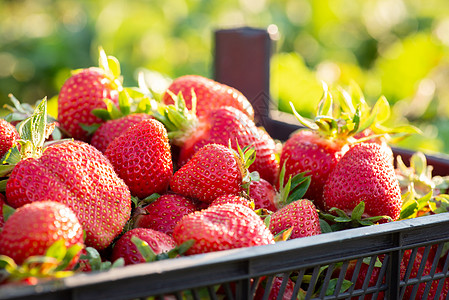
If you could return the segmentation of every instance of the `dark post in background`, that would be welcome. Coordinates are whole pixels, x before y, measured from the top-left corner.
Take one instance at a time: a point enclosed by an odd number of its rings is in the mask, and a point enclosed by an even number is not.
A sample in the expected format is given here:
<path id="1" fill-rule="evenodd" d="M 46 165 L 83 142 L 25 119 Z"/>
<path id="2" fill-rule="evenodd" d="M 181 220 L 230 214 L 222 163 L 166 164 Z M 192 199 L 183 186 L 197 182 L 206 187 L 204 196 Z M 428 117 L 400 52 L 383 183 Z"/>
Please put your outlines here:
<path id="1" fill-rule="evenodd" d="M 267 117 L 269 113 L 269 101 L 270 89 L 269 85 L 270 67 L 270 61 L 272 42 L 267 30 L 244 27 L 242 28 L 219 30 L 215 32 L 215 75 L 215 80 L 235 88 L 243 93 L 252 104 L 254 109 L 257 123 L 261 123 L 263 117 Z"/>
<path id="2" fill-rule="evenodd" d="M 267 30 L 247 27 L 218 30 L 215 32 L 214 75 L 215 80 L 233 87 L 237 89 L 243 93 L 251 103 L 255 112 L 255 120 L 257 125 L 263 126 L 270 135 L 275 138 L 281 140 L 286 140 L 293 131 L 298 129 L 299 125 L 283 122 L 275 119 L 270 114 L 270 60 L 274 43 Z"/>

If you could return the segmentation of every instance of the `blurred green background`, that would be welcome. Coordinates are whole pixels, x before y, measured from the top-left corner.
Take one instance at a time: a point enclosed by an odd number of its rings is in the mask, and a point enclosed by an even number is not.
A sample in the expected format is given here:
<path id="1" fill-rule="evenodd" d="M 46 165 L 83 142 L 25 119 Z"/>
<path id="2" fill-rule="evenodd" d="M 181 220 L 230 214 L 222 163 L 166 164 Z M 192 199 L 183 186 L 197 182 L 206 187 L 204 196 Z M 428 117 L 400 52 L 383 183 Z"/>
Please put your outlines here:
<path id="1" fill-rule="evenodd" d="M 173 78 L 186 74 L 197 74 L 213 78 L 213 32 L 217 29 L 245 26 L 277 29 L 276 51 L 272 59 L 271 86 L 273 99 L 280 103 L 280 109 L 287 110 L 288 101 L 293 101 L 301 114 L 311 116 L 322 93 L 320 81 L 345 85 L 354 80 L 359 84 L 370 104 L 384 94 L 389 101 L 393 112 L 390 122 L 394 124 L 410 122 L 423 130 L 424 135 L 407 138 L 400 145 L 414 150 L 449 153 L 449 12 L 449 0 L 366 0 L 241 0 L 219 1 L 197 0 L 114 0 L 110 1 L 66 0 L 0 0 L 0 104 L 9 103 L 8 94 L 12 93 L 23 102 L 33 103 L 45 96 L 54 97 L 72 69 L 97 65 L 97 50 L 99 45 L 120 60 L 125 86 L 136 85 L 136 71 L 142 68 L 155 71 Z"/>

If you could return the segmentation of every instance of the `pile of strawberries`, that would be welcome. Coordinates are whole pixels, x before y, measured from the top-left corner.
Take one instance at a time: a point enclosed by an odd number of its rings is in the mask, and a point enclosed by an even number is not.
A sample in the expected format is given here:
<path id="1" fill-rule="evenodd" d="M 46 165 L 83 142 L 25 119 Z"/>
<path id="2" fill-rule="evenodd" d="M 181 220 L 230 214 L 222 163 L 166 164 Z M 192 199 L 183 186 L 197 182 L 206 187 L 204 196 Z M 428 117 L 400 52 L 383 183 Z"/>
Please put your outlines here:
<path id="1" fill-rule="evenodd" d="M 333 93 L 323 84 L 324 95 L 313 120 L 301 117 L 292 106 L 292 110 L 305 128 L 296 132 L 284 143 L 275 140 L 254 123 L 254 110 L 243 94 L 233 88 L 200 76 L 188 75 L 176 78 L 159 98 L 141 81 L 139 87 L 123 87 L 118 60 L 100 51 L 100 66 L 76 70 L 62 87 L 58 97 L 58 119 L 54 123 L 47 114 L 46 99 L 41 100 L 31 112 L 11 96 L 17 109 L 0 122 L 1 189 L 0 200 L 0 264 L 2 271 L 0 279 L 4 284 L 22 282 L 33 284 L 46 279 L 105 269 L 112 267 L 235 248 L 263 245 L 354 227 L 389 222 L 437 211 L 429 201 L 442 201 L 437 192 L 444 192 L 434 185 L 425 185 L 435 194 L 422 206 L 423 191 L 413 189 L 413 170 L 403 164 L 401 169 L 395 169 L 393 154 L 387 143 L 391 137 L 418 132 L 414 127 L 388 128 L 382 124 L 388 117 L 388 102 L 382 97 L 371 109 L 356 88 Z M 402 211 L 407 198 L 407 212 Z"/>

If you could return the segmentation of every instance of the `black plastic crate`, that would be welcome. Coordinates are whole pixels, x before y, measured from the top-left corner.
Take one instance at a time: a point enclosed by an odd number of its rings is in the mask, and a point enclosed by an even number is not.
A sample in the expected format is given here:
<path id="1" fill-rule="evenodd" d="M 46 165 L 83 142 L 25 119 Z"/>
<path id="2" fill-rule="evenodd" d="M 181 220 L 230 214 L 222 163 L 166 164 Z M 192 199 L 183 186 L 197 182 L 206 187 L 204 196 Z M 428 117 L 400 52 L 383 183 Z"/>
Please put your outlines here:
<path id="1" fill-rule="evenodd" d="M 271 245 L 230 250 L 144 264 L 134 265 L 116 269 L 101 273 L 82 274 L 36 286 L 14 287 L 4 287 L 0 289 L 0 299 L 138 299 L 152 296 L 161 297 L 174 297 L 178 299 L 219 299 L 223 297 L 230 299 L 251 299 L 254 292 L 254 288 L 261 276 L 271 276 L 279 274 L 293 275 L 297 278 L 295 291 L 303 287 L 307 299 L 344 299 L 357 296 L 374 295 L 379 292 L 384 292 L 386 299 L 398 299 L 408 285 L 437 281 L 442 283 L 448 275 L 449 260 L 445 261 L 443 271 L 415 278 L 408 282 L 399 279 L 399 269 L 403 251 L 407 249 L 417 249 L 421 247 L 429 251 L 432 246 L 437 248 L 437 252 L 442 250 L 443 243 L 449 241 L 449 237 L 446 230 L 449 226 L 449 214 L 442 214 L 394 222 L 381 225 L 353 229 L 298 239 Z M 342 268 L 347 267 L 349 261 L 356 260 L 358 265 L 366 264 L 363 258 L 375 258 L 384 255 L 380 279 L 377 285 L 355 289 L 350 288 L 344 292 L 326 296 L 322 294 L 311 296 L 318 290 L 319 286 L 328 283 L 336 266 L 340 263 Z M 321 278 L 317 277 L 319 269 L 328 265 Z M 337 277 L 337 286 L 342 283 L 342 278 Z M 306 277 L 310 279 L 308 284 L 303 284 Z"/>
<path id="2" fill-rule="evenodd" d="M 224 251 L 124 267 L 100 273 L 80 274 L 34 286 L 0 286 L 0 299 L 142 299 L 151 298 L 178 299 L 252 299 L 263 277 L 267 282 L 263 299 L 267 299 L 274 276 L 279 276 L 283 278 L 278 299 L 283 299 L 288 277 L 294 281 L 294 295 L 299 294 L 305 299 L 375 299 L 382 294 L 384 299 L 412 299 L 421 286 L 426 296 L 431 288 L 436 290 L 437 299 L 449 274 L 449 258 L 441 261 L 437 272 L 437 259 L 444 250 L 444 243 L 449 242 L 449 213 L 435 215 L 330 233 L 262 246 Z M 276 112 L 270 107 L 269 88 L 269 58 L 272 48 L 270 37 L 265 30 L 243 28 L 216 31 L 215 76 L 217 80 L 234 86 L 242 91 L 253 102 L 258 123 L 264 126 L 273 137 L 285 141 L 289 134 L 300 126 L 289 115 Z M 414 262 L 416 256 L 422 256 L 422 261 L 434 256 L 431 271 L 423 272 L 425 265 L 421 264 L 415 277 L 409 278 L 410 265 L 401 277 L 401 261 L 406 250 L 410 250 L 410 261 Z M 434 166 L 434 175 L 449 175 L 449 159 L 442 155 L 431 155 L 427 157 L 429 164 Z M 407 160 L 414 152 L 395 148 L 393 152 Z M 374 269 L 380 276 L 374 284 L 368 284 Z M 344 276 L 350 265 L 354 267 L 353 276 Z M 354 284 L 359 278 L 368 278 L 358 286 Z M 340 292 L 341 287 L 350 281 L 354 283 Z M 335 285 L 334 292 L 326 295 L 331 285 Z M 378 259 L 382 260 L 381 268 L 375 265 Z M 407 288 L 409 295 L 403 296 Z"/>

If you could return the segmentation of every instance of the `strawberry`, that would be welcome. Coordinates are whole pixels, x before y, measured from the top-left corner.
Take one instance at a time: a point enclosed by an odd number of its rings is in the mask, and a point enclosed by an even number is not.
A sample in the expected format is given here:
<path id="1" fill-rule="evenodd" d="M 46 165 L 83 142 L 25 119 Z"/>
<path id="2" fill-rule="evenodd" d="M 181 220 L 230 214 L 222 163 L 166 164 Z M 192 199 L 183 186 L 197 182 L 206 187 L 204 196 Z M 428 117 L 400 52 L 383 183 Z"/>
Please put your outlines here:
<path id="1" fill-rule="evenodd" d="M 233 149 L 237 151 L 237 146 L 245 147 L 249 146 L 254 148 L 257 154 L 254 162 L 250 167 L 251 172 L 255 171 L 259 172 L 260 176 L 272 184 L 277 176 L 279 165 L 276 155 L 276 148 L 273 139 L 265 132 L 258 128 L 252 120 L 246 115 L 237 109 L 232 107 L 222 107 L 211 110 L 208 114 L 198 118 L 192 112 L 187 110 L 182 96 L 175 97 L 175 104 L 162 108 L 163 113 L 156 113 L 154 116 L 166 125 L 172 144 L 180 147 L 178 160 L 177 161 L 179 166 L 183 166 L 193 155 L 197 151 L 202 147 L 207 144 L 213 143 L 228 146 L 230 142 Z"/>
<path id="2" fill-rule="evenodd" d="M 311 184 L 304 198 L 313 200 L 318 209 L 324 210 L 325 206 L 323 198 L 323 188 L 330 174 L 346 151 L 355 143 L 360 143 L 367 140 L 374 142 L 384 140 L 380 136 L 390 137 L 419 132 L 414 126 L 399 126 L 395 128 L 387 128 L 381 124 L 389 117 L 390 109 L 388 102 L 384 97 L 380 97 L 372 109 L 367 104 L 358 87 L 353 87 L 351 94 L 340 87 L 336 106 L 333 100 L 333 96 L 328 90 L 327 86 L 323 83 L 324 95 L 320 102 L 314 120 L 309 120 L 299 115 L 291 103 L 293 112 L 298 120 L 306 128 L 292 136 L 283 147 L 280 159 L 280 166 L 287 162 L 286 180 L 290 174 L 310 171 L 312 178 Z"/>
<path id="3" fill-rule="evenodd" d="M 238 204 L 249 207 L 250 208 L 254 210 L 254 206 L 253 202 L 243 197 L 236 195 L 224 195 L 218 197 L 209 204 L 209 206 L 220 205 L 230 203 L 234 204 Z"/>
<path id="4" fill-rule="evenodd" d="M 5 221 L 4 214 L 4 205 L 6 205 L 6 196 L 4 194 L 0 193 L 0 232 L 1 230 L 1 229 L 4 225 Z"/>
<path id="5" fill-rule="evenodd" d="M 6 193 L 8 204 L 15 208 L 20 207 L 28 203 L 38 201 L 51 200 L 66 204 L 74 211 L 81 223 L 86 233 L 86 245 L 100 250 L 106 248 L 122 230 L 131 213 L 131 197 L 130 192 L 123 180 L 118 177 L 110 163 L 103 154 L 89 144 L 79 141 L 62 141 L 43 148 L 43 132 L 36 132 L 28 127 L 32 125 L 41 130 L 45 130 L 46 124 L 46 105 L 46 101 L 42 101 L 36 109 L 36 113 L 19 129 L 21 148 L 20 159 L 15 165 L 6 184 Z"/>
<path id="6" fill-rule="evenodd" d="M 265 225 L 260 217 L 251 209 L 245 206 L 238 204 L 224 204 L 212 206 L 203 210 L 195 212 L 184 217 L 181 220 L 175 227 L 173 234 L 173 238 L 178 245 L 192 239 L 196 242 L 187 250 L 186 254 L 190 255 L 237 248 L 270 244 L 274 244 L 274 237 Z"/>
<path id="7" fill-rule="evenodd" d="M 166 104 L 173 104 L 174 102 L 172 96 L 182 93 L 186 101 L 187 108 L 191 110 L 192 106 L 192 90 L 195 94 L 197 98 L 193 100 L 196 102 L 196 114 L 199 116 L 207 115 L 209 111 L 226 106 L 232 106 L 246 114 L 252 119 L 254 118 L 254 111 L 251 104 L 242 93 L 234 88 L 228 86 L 204 77 L 196 75 L 185 75 L 174 80 L 163 95 L 162 102 Z"/>
<path id="8" fill-rule="evenodd" d="M 16 144 L 16 140 L 19 139 L 19 135 L 15 127 L 10 123 L 3 119 L 0 119 L 0 158 L 4 156 L 8 151 L 11 148 Z"/>
<path id="9" fill-rule="evenodd" d="M 67 205 L 53 201 L 42 201 L 27 204 L 19 208 L 9 217 L 0 233 L 0 254 L 8 256 L 13 259 L 18 264 L 22 264 L 28 257 L 38 255 L 44 255 L 47 249 L 52 245 L 59 240 L 63 240 L 64 244 L 67 248 L 76 244 L 83 244 L 83 230 L 81 224 L 76 215 Z"/>
<path id="10" fill-rule="evenodd" d="M 132 195 L 142 199 L 154 193 L 162 193 L 166 192 L 171 178 L 173 174 L 173 167 L 169 141 L 167 136 L 167 132 L 163 124 L 154 119 L 146 119 L 131 127 L 124 133 L 112 141 L 106 150 L 105 155 L 110 161 L 118 175 L 123 179 L 128 186 Z"/>
<path id="11" fill-rule="evenodd" d="M 394 220 L 398 220 L 400 213 L 402 204 L 400 187 L 393 167 L 390 162 L 390 157 L 385 148 L 378 144 L 374 143 L 362 143 L 354 146 L 342 157 L 330 175 L 325 185 L 323 194 L 325 207 L 327 211 L 334 207 L 350 215 L 355 208 L 363 201 L 365 207 L 362 216 L 367 217 L 386 216 Z"/>
<path id="12" fill-rule="evenodd" d="M 379 279 L 379 277 L 384 257 L 382 254 L 373 261 L 370 261 L 375 258 L 365 258 L 360 260 L 362 261 L 353 260 L 349 262 L 345 273 L 344 278 L 354 284 L 354 289 L 363 289 L 365 285 L 368 287 L 372 287 L 376 286 L 379 280 L 385 281 L 384 278 Z M 373 295 L 367 294 L 363 299 L 369 300 L 373 300 L 377 299 L 379 300 L 384 299 L 384 292 L 380 291 L 375 299 Z M 339 272 L 342 271 L 338 268 L 334 275 L 336 279 L 340 275 Z M 353 300 L 359 299 L 359 297 L 352 297 Z M 367 276 L 370 276 L 367 283 L 364 281 L 367 281 Z"/>
<path id="13" fill-rule="evenodd" d="M 320 133 L 307 130 L 300 130 L 289 138 L 284 144 L 280 158 L 280 165 L 286 164 L 286 175 L 289 176 L 302 172 L 309 171 L 312 178 L 311 183 L 304 197 L 313 201 L 318 208 L 324 208 L 322 197 L 323 188 L 329 175 L 348 148 L 346 142 L 339 140 L 332 140 L 324 138 Z"/>
<path id="14" fill-rule="evenodd" d="M 401 261 L 400 272 L 401 279 L 406 281 L 428 275 L 432 274 L 433 262 L 433 257 L 430 256 L 424 259 L 424 248 L 419 248 L 416 250 L 405 250 Z M 426 283 L 420 283 L 415 295 L 414 289 L 415 285 L 405 286 L 401 291 L 402 299 L 411 299 L 414 293 L 413 299 L 436 299 L 436 292 L 438 287 L 439 281 L 435 279 L 431 284 L 428 294 L 424 294 L 426 287 Z M 438 299 L 446 299 L 449 287 L 449 280 L 445 278 L 442 292 Z M 434 272 L 437 273 L 442 271 L 437 268 Z"/>
<path id="15" fill-rule="evenodd" d="M 148 228 L 159 231 L 171 236 L 176 223 L 185 215 L 192 213 L 196 210 L 196 205 L 192 200 L 183 196 L 171 193 L 168 193 L 160 196 L 149 204 L 142 208 L 138 208 L 135 216 L 134 227 Z"/>
<path id="16" fill-rule="evenodd" d="M 293 227 L 293 230 L 291 234 L 290 239 L 300 238 L 303 237 L 317 235 L 321 233 L 319 218 L 317 210 L 314 204 L 311 201 L 304 199 L 294 201 L 270 215 L 269 227 L 274 236 L 283 231 Z"/>
<path id="17" fill-rule="evenodd" d="M 105 152 L 108 145 L 117 137 L 123 133 L 129 128 L 143 120 L 153 118 L 149 115 L 144 113 L 137 113 L 124 116 L 117 119 L 108 120 L 104 123 L 96 130 L 91 139 L 90 144 L 95 147 L 103 153 Z"/>
<path id="18" fill-rule="evenodd" d="M 112 57 L 106 57 L 106 54 L 100 48 L 100 56 L 99 63 L 101 67 L 91 67 L 75 71 L 65 82 L 61 88 L 58 98 L 58 117 L 61 127 L 75 139 L 88 142 L 91 138 L 88 134 L 81 126 L 81 124 L 89 126 L 90 125 L 103 122 L 103 120 L 92 114 L 92 110 L 102 108 L 106 108 L 105 99 L 118 106 L 119 92 L 121 88 L 121 84 L 119 80 L 119 65 L 117 60 Z"/>
<path id="19" fill-rule="evenodd" d="M 249 197 L 254 201 L 255 209 L 265 209 L 273 212 L 277 210 L 276 203 L 276 199 L 277 193 L 275 187 L 267 181 L 261 178 L 257 181 L 251 181 L 249 191 Z"/>
<path id="20" fill-rule="evenodd" d="M 222 145 L 216 144 L 207 144 L 195 153 L 191 159 L 174 174 L 170 182 L 171 189 L 176 193 L 197 199 L 203 202 L 210 203 L 218 197 L 227 194 L 237 195 L 244 190 L 244 181 L 248 174 L 244 160 L 233 150 Z"/>
<path id="21" fill-rule="evenodd" d="M 254 299 L 258 300 L 267 299 L 272 300 L 281 299 L 285 300 L 292 299 L 296 299 L 296 297 L 293 297 L 295 283 L 289 278 L 286 278 L 278 276 L 273 277 L 271 282 L 269 282 L 268 278 L 264 276 L 261 279 L 261 281 L 257 287 L 254 297 Z M 284 280 L 286 280 L 285 287 L 281 289 Z M 266 294 L 268 288 L 269 292 L 268 297 L 265 297 L 265 292 Z M 282 298 L 278 297 L 281 292 Z"/>
<path id="22" fill-rule="evenodd" d="M 337 115 L 334 111 L 334 105 L 333 98 L 326 85 L 323 84 L 324 93 L 316 112 L 316 116 L 313 120 L 309 120 L 301 116 L 295 109 L 292 103 L 290 103 L 293 113 L 304 128 L 293 134 L 284 144 L 280 157 L 280 165 L 286 164 L 285 182 L 292 175 L 308 171 L 312 178 L 310 185 L 304 197 L 313 201 L 316 207 L 320 209 L 324 208 L 322 196 L 323 187 L 330 173 L 344 153 L 348 150 L 352 135 L 356 133 L 360 124 L 359 113 L 357 109 L 348 114 L 343 114 Z"/>
<path id="23" fill-rule="evenodd" d="M 148 244 L 155 254 L 159 254 L 165 252 L 167 252 L 176 246 L 173 238 L 164 233 L 148 228 L 134 228 L 120 237 L 113 247 L 112 254 L 112 261 L 115 261 L 120 258 L 124 259 L 126 265 L 141 263 L 147 262 L 138 250 L 137 246 L 132 242 L 131 238 L 134 236 L 144 241 Z"/>

